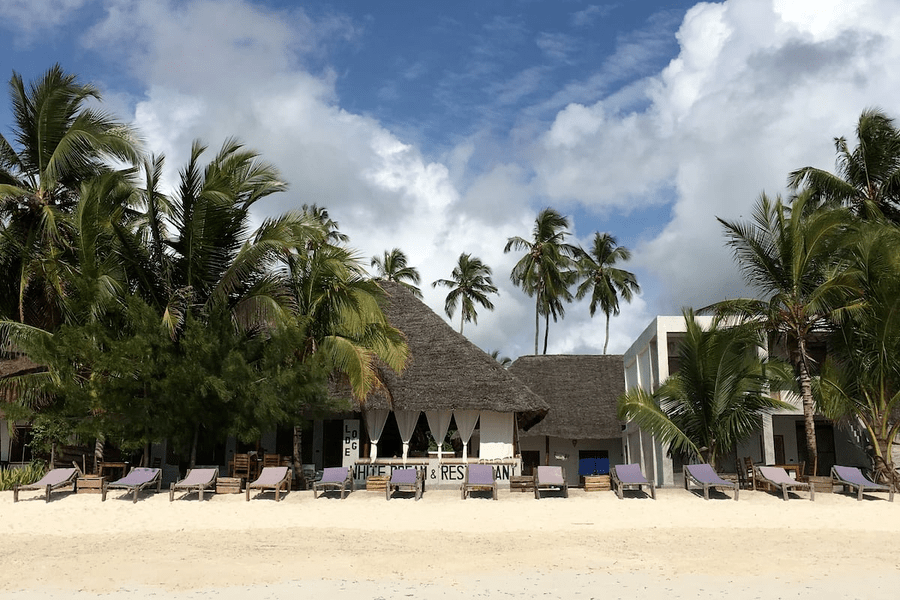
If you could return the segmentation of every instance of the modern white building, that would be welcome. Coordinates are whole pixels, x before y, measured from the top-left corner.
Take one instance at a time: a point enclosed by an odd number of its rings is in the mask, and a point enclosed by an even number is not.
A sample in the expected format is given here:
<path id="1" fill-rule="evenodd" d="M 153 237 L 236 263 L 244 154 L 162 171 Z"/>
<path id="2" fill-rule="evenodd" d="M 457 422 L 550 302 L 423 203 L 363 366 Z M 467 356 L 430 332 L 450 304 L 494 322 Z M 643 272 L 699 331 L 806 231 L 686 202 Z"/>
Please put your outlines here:
<path id="1" fill-rule="evenodd" d="M 657 316 L 624 354 L 625 384 L 627 391 L 639 387 L 653 394 L 667 377 L 678 369 L 678 347 L 686 332 L 684 316 Z M 751 457 L 754 463 L 783 465 L 800 464 L 805 458 L 805 440 L 803 414 L 799 398 L 792 394 L 784 394 L 781 399 L 794 405 L 795 409 L 775 412 L 764 416 L 758 433 L 738 446 L 724 462 L 725 466 L 732 465 L 737 458 Z M 653 437 L 631 422 L 626 424 L 622 439 L 625 462 L 640 463 L 645 474 L 653 478 L 657 485 L 675 485 L 682 472 L 682 466 L 677 456 L 670 456 L 667 448 L 657 442 Z M 833 464 L 869 466 L 870 462 L 864 451 L 865 437 L 856 429 L 846 425 L 840 427 L 823 417 L 816 416 L 816 428 L 820 475 L 828 475 Z M 712 321 L 711 316 L 695 316 L 701 326 L 708 327 Z M 824 347 L 819 352 L 824 358 Z"/>

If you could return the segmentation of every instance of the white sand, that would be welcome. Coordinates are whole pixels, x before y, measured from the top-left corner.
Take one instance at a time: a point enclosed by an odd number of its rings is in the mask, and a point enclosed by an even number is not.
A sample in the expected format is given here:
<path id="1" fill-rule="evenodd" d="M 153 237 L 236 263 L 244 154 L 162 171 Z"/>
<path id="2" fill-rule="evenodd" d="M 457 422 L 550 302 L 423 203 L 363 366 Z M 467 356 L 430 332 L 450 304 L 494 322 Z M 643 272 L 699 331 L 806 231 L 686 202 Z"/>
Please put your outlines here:
<path id="1" fill-rule="evenodd" d="M 887 503 L 885 494 L 869 495 L 863 503 L 843 494 L 819 494 L 813 503 L 803 493 L 787 502 L 767 493 L 742 491 L 739 503 L 721 496 L 708 502 L 681 489 L 664 489 L 653 499 L 633 497 L 619 501 L 612 492 L 588 493 L 572 489 L 569 499 L 549 498 L 536 501 L 531 494 L 501 492 L 499 502 L 478 498 L 461 501 L 457 492 L 429 490 L 421 501 L 398 497 L 387 503 L 382 493 L 358 491 L 342 501 L 335 498 L 313 499 L 311 491 L 293 492 L 277 505 L 270 494 L 247 503 L 242 495 L 214 495 L 200 504 L 194 495 L 170 504 L 167 493 L 143 495 L 136 505 L 117 491 L 103 504 L 99 496 L 61 493 L 48 505 L 37 492 L 22 492 L 20 502 L 14 505 L 11 492 L 0 492 L 0 598 L 17 600 L 27 598 L 306 598 L 556 598 L 717 597 L 727 593 L 729 598 L 894 598 L 900 586 L 900 503 Z"/>

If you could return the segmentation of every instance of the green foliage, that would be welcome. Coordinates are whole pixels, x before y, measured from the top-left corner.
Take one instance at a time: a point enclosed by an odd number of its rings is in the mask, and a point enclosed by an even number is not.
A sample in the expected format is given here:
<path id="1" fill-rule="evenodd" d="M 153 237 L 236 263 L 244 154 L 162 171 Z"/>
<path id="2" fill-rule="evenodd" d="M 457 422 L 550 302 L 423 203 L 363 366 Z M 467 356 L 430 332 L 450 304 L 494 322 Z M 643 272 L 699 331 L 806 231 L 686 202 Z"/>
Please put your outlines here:
<path id="1" fill-rule="evenodd" d="M 738 326 L 726 327 L 716 319 L 706 331 L 696 321 L 691 310 L 685 313 L 686 333 L 678 351 L 679 367 L 652 395 L 640 388 L 634 388 L 619 398 L 618 415 L 621 420 L 634 420 L 639 426 L 676 451 L 714 464 L 720 455 L 748 437 L 760 427 L 762 414 L 775 409 L 790 408 L 785 403 L 771 397 L 770 389 L 783 389 L 791 383 L 792 375 L 785 365 L 758 357 L 762 339 L 754 328 Z"/>
<path id="2" fill-rule="evenodd" d="M 33 461 L 26 466 L 21 468 L 0 468 L 0 491 L 12 490 L 14 486 L 30 484 L 40 479 L 47 471 L 46 464 L 42 461 Z"/>

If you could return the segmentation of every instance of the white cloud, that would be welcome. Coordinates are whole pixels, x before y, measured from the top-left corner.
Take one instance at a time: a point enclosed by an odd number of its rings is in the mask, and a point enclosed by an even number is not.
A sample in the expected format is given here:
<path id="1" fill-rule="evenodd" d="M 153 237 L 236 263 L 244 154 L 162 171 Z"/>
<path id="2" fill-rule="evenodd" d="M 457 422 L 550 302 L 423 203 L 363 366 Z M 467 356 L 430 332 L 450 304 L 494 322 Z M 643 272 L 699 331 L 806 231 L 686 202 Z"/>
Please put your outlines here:
<path id="1" fill-rule="evenodd" d="M 588 205 L 622 207 L 624 202 L 640 205 L 660 202 L 659 189 L 674 189 L 673 217 L 660 235 L 635 249 L 634 266 L 656 275 L 665 287 L 652 309 L 675 313 L 681 305 L 700 305 L 745 292 L 715 217 L 746 218 L 760 192 L 782 193 L 789 170 L 810 164 L 830 169 L 834 162 L 832 137 L 852 134 L 854 121 L 866 106 L 879 105 L 893 115 L 900 114 L 896 91 L 900 85 L 900 74 L 892 67 L 900 56 L 900 41 L 886 33 L 900 29 L 900 16 L 893 1 L 860 1 L 851 9 L 844 2 L 730 0 L 720 4 L 699 4 L 688 11 L 678 33 L 679 53 L 661 73 L 643 80 L 644 106 L 625 111 L 608 99 L 590 106 L 571 104 L 560 112 L 541 140 L 542 154 L 536 161 L 537 184 L 553 202 L 574 200 Z"/>
<path id="2" fill-rule="evenodd" d="M 79 9 L 86 4 L 88 0 L 3 0 L 0 4 L 0 17 L 13 33 L 13 38 L 19 42 L 29 44 L 36 41 L 39 32 L 53 29 L 64 23 Z"/>

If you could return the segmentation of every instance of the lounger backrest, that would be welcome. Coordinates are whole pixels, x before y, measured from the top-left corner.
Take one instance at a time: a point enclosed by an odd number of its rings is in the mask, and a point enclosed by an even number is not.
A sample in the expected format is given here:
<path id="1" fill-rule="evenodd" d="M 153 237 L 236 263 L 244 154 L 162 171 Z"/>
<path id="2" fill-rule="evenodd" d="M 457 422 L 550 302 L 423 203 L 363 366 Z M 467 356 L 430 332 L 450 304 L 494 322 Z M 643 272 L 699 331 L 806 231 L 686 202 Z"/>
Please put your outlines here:
<path id="1" fill-rule="evenodd" d="M 853 467 L 835 465 L 833 468 L 835 472 L 841 480 L 847 481 L 859 485 L 871 485 L 875 483 L 864 476 L 860 469 Z"/>
<path id="2" fill-rule="evenodd" d="M 400 469 L 394 469 L 391 474 L 391 483 L 400 484 L 415 484 L 417 476 L 416 469 L 414 468 L 402 468 Z"/>
<path id="3" fill-rule="evenodd" d="M 210 482 L 210 481 L 218 476 L 218 468 L 194 468 L 196 469 L 191 469 L 186 478 L 180 482 L 180 485 L 189 486 L 198 485 Z"/>
<path id="4" fill-rule="evenodd" d="M 765 478 L 777 484 L 794 484 L 798 482 L 792 478 L 791 478 L 783 468 L 777 467 L 759 466 L 758 469 L 761 475 Z"/>
<path id="5" fill-rule="evenodd" d="M 255 484 L 263 486 L 275 485 L 284 479 L 287 475 L 288 467 L 264 467 L 258 479 L 253 483 Z"/>
<path id="6" fill-rule="evenodd" d="M 68 480 L 75 476 L 77 469 L 73 468 L 59 468 L 57 469 L 53 469 L 47 473 L 38 481 L 32 485 L 39 486 L 43 486 L 50 485 L 55 486 Z"/>
<path id="7" fill-rule="evenodd" d="M 489 485 L 493 485 L 494 481 L 493 468 L 489 465 L 468 465 L 468 484 Z"/>
<path id="8" fill-rule="evenodd" d="M 323 470 L 323 474 L 320 483 L 340 483 L 346 480 L 348 476 L 348 467 L 328 467 Z"/>
<path id="9" fill-rule="evenodd" d="M 686 465 L 685 467 L 696 480 L 705 483 L 719 483 L 723 481 L 709 464 L 703 463 L 704 464 Z"/>
<path id="10" fill-rule="evenodd" d="M 561 485 L 565 483 L 562 474 L 562 467 L 558 466 L 537 466 L 537 481 L 542 484 L 557 484 Z"/>
<path id="11" fill-rule="evenodd" d="M 616 475 L 619 480 L 626 483 L 649 483 L 643 475 L 639 464 L 628 464 L 626 465 L 615 465 L 615 471 Z"/>
<path id="12" fill-rule="evenodd" d="M 112 483 L 127 486 L 142 485 L 155 479 L 160 474 L 160 469 L 156 468 L 135 467 L 129 472 L 127 476 Z"/>

